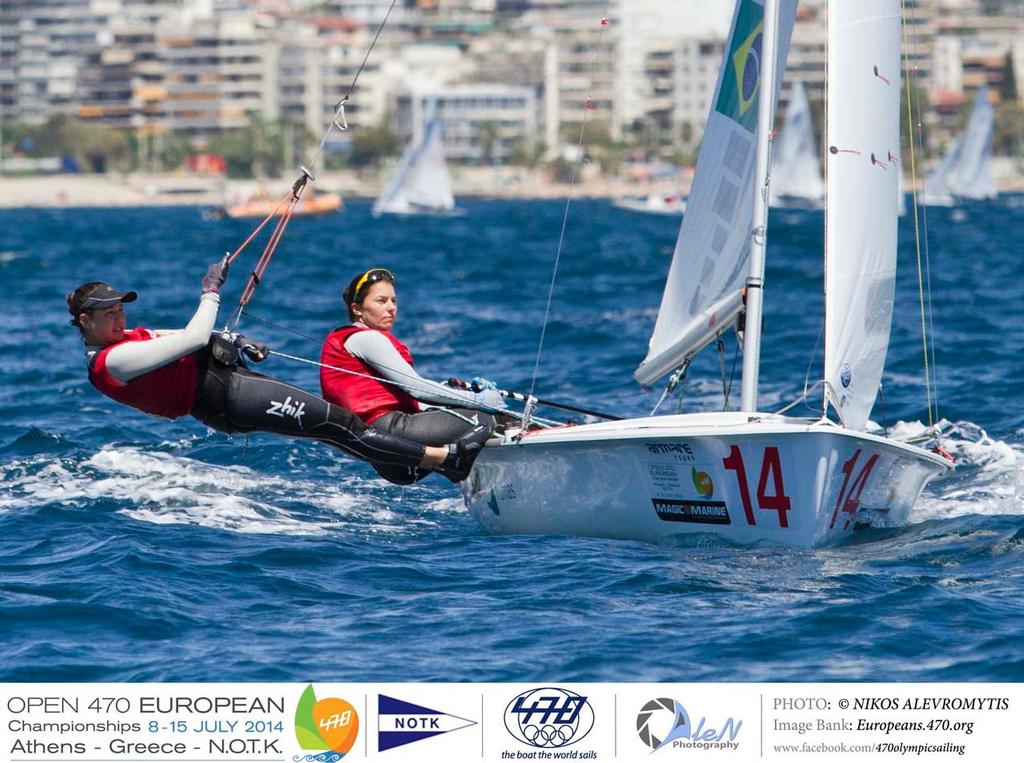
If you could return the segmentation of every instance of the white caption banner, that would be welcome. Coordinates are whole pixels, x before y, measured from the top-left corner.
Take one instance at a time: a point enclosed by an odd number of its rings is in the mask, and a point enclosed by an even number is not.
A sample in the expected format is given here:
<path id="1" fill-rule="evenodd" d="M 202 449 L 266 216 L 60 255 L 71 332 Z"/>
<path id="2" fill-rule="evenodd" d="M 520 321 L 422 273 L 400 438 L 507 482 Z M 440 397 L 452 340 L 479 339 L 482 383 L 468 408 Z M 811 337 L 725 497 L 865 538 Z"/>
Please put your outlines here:
<path id="1" fill-rule="evenodd" d="M 18 763 L 89 763 L 130 761 L 141 763 L 319 763 L 370 758 L 391 761 L 495 761 L 602 760 L 651 761 L 846 760 L 869 757 L 998 762 L 1017 754 L 1016 730 L 1024 719 L 1024 684 L 350 684 L 325 682 L 306 684 L 0 684 L 0 759 Z"/>

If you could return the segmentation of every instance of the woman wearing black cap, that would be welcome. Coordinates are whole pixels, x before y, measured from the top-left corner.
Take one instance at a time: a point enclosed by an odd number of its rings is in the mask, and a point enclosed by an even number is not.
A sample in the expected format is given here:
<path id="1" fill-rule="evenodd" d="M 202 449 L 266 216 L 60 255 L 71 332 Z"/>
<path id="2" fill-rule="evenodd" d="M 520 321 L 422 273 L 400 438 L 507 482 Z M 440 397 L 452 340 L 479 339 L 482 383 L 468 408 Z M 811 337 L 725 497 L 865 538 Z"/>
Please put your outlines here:
<path id="1" fill-rule="evenodd" d="M 263 431 L 324 441 L 357 458 L 399 469 L 441 469 L 455 481 L 467 476 L 479 443 L 457 443 L 447 447 L 432 447 L 367 428 L 350 410 L 331 404 L 308 392 L 249 370 L 239 356 L 239 349 L 257 363 L 268 356 L 268 346 L 240 335 L 211 337 L 219 307 L 220 289 L 227 276 L 228 264 L 225 259 L 210 266 L 203 280 L 199 307 L 184 330 L 159 332 L 143 328 L 126 330 L 123 304 L 137 300 L 135 291 L 119 292 L 104 282 L 87 282 L 66 297 L 72 324 L 79 328 L 86 347 L 89 381 L 104 395 L 149 414 L 173 419 L 189 414 L 218 431 L 229 433 Z"/>
<path id="2" fill-rule="evenodd" d="M 375 268 L 355 276 L 343 293 L 351 324 L 336 328 L 324 341 L 321 357 L 321 389 L 325 400 L 353 411 L 373 430 L 384 432 L 428 445 L 437 445 L 461 438 L 472 438 L 484 442 L 496 426 L 495 417 L 478 409 L 493 411 L 506 408 L 502 397 L 493 389 L 475 393 L 457 389 L 423 378 L 412 367 L 413 359 L 407 347 L 391 333 L 398 313 L 394 274 L 384 268 Z M 426 475 L 401 467 L 374 465 L 378 472 L 393 482 L 413 482 Z M 440 407 L 421 410 L 420 402 Z"/>

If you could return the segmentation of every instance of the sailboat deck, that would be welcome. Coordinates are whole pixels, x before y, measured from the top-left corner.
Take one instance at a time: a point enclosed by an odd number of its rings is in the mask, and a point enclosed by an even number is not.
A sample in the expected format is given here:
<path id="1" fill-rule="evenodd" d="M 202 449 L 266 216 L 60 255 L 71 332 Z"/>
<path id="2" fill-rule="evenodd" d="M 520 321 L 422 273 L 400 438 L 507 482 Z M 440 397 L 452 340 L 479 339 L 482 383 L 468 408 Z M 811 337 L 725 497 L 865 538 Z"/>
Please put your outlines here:
<path id="1" fill-rule="evenodd" d="M 542 445 L 658 438 L 695 438 L 700 437 L 820 434 L 854 438 L 905 451 L 916 457 L 925 456 L 949 469 L 950 465 L 947 460 L 913 445 L 870 433 L 847 429 L 829 419 L 792 417 L 769 413 L 725 412 L 709 412 L 655 416 L 572 426 L 557 427 L 529 432 L 520 441 L 522 445 Z M 514 438 L 510 435 L 504 444 L 510 444 Z"/>

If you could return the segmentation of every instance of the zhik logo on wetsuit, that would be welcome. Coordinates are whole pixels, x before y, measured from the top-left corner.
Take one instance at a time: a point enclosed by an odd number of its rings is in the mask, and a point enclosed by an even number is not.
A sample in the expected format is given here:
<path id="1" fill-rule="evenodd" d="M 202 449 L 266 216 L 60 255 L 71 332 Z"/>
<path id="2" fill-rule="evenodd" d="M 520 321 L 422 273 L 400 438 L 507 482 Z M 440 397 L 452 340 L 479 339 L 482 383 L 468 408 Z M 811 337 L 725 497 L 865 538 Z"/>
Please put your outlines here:
<path id="1" fill-rule="evenodd" d="M 305 403 L 303 402 L 293 403 L 292 399 L 289 395 L 284 402 L 271 401 L 271 406 L 265 413 L 283 418 L 288 417 L 294 418 L 298 423 L 301 429 Z"/>

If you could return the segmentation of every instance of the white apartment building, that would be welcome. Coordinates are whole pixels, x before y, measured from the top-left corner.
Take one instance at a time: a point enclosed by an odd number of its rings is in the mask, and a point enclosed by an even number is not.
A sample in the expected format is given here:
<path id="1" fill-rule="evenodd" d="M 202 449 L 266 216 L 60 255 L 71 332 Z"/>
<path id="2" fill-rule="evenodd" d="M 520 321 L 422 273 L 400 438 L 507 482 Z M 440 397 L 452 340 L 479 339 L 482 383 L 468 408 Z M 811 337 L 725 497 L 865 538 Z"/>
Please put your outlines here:
<path id="1" fill-rule="evenodd" d="M 932 49 L 932 94 L 951 93 L 959 94 L 963 92 L 962 42 L 957 36 L 941 35 L 934 41 Z"/>
<path id="2" fill-rule="evenodd" d="M 0 5 L 0 118 L 17 119 L 31 123 L 41 123 L 54 114 L 73 114 L 83 99 L 79 86 L 80 69 L 87 61 L 95 65 L 97 55 L 112 45 L 120 27 L 146 27 L 151 30 L 170 19 L 186 15 L 199 18 L 208 11 L 209 0 L 1 0 Z"/>
<path id="3" fill-rule="evenodd" d="M 548 116 L 558 113 L 557 63 L 558 59 L 554 35 L 544 29 L 504 29 L 504 30 L 474 39 L 467 51 L 462 83 L 484 83 L 525 87 L 533 91 L 537 110 L 536 119 L 539 141 L 549 148 L 558 146 L 558 121 Z"/>
<path id="4" fill-rule="evenodd" d="M 303 125 L 311 135 L 318 136 L 326 129 L 335 115 L 342 99 L 349 96 L 342 115 L 349 126 L 376 125 L 385 120 L 390 90 L 382 76 L 382 62 L 397 51 L 395 39 L 390 45 L 378 43 L 377 54 L 370 58 L 359 75 L 355 91 L 350 91 L 369 44 L 368 29 L 363 24 L 345 19 L 322 17 L 307 23 L 303 22 L 284 27 L 274 35 L 277 45 L 276 96 L 279 116 L 293 123 Z M 339 133 L 334 139 L 344 139 Z"/>
<path id="5" fill-rule="evenodd" d="M 493 158 L 499 162 L 505 161 L 517 143 L 532 145 L 538 141 L 536 100 L 533 89 L 526 87 L 481 84 L 456 85 L 399 93 L 396 98 L 395 120 L 393 124 L 403 139 L 417 141 L 422 138 L 428 115 L 435 111 L 440 122 L 445 153 L 449 160 L 479 162 L 484 160 L 484 148 L 480 140 L 480 126 L 487 121 L 497 127 L 497 139 L 493 148 Z"/>
<path id="6" fill-rule="evenodd" d="M 197 22 L 179 31 L 164 30 L 158 40 L 161 60 L 165 67 L 163 113 L 165 128 L 197 137 L 207 137 L 223 131 L 247 126 L 256 114 L 270 120 L 278 117 L 276 90 L 276 49 L 266 34 L 257 28 L 250 14 L 217 16 Z"/>
<path id="7" fill-rule="evenodd" d="M 392 25 L 398 27 L 409 26 L 419 21 L 419 12 L 414 8 L 408 8 L 401 0 L 392 7 L 392 0 L 324 0 L 315 4 L 324 16 L 339 17 L 361 23 L 376 29 L 387 16 L 389 29 Z"/>

